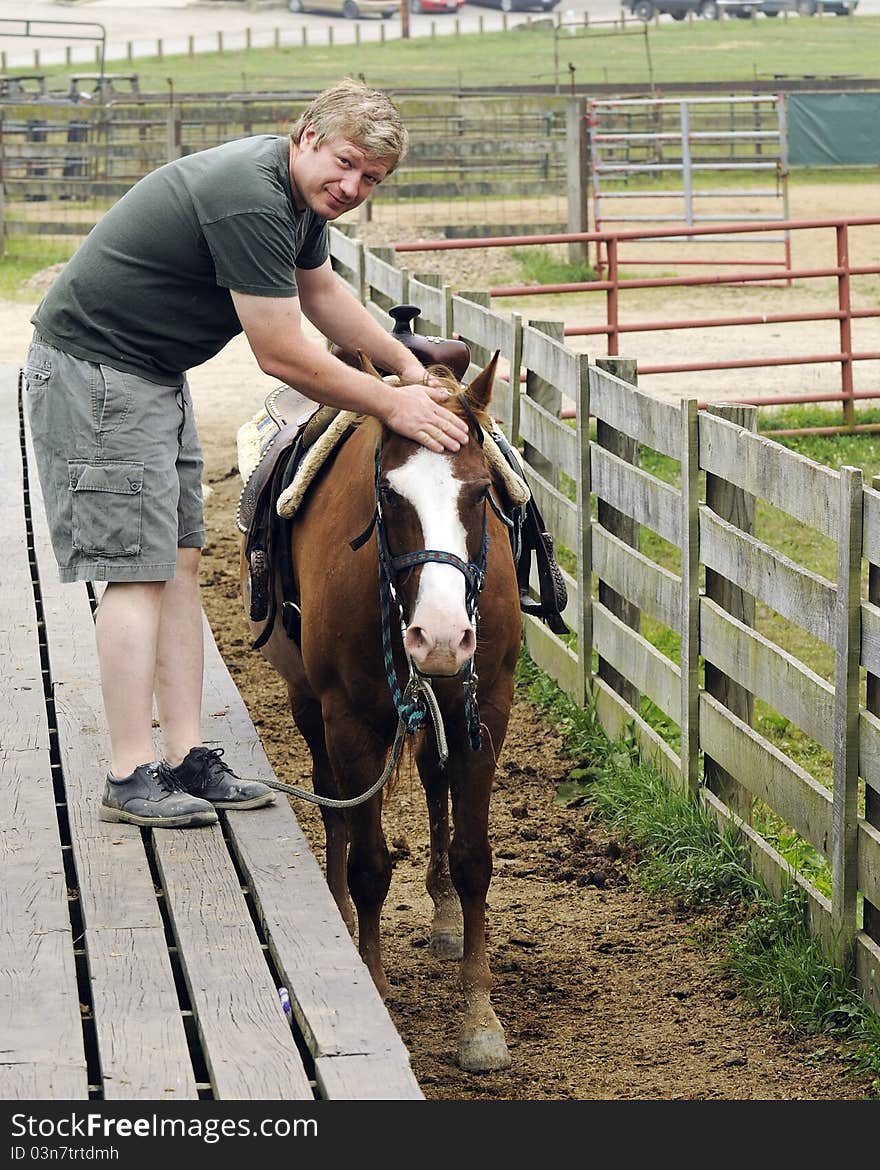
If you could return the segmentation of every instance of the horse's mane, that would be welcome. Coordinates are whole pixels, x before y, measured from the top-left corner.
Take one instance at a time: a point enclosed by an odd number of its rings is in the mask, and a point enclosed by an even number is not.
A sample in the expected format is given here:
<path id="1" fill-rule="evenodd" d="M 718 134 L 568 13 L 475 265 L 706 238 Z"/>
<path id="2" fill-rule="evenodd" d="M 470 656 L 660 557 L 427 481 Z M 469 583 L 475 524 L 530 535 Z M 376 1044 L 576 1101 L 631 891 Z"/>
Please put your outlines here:
<path id="1" fill-rule="evenodd" d="M 469 421 L 475 420 L 485 429 L 490 429 L 492 422 L 491 417 L 487 411 L 474 407 L 466 397 L 467 387 L 460 382 L 448 367 L 440 365 L 433 365 L 428 368 L 428 372 L 449 392 L 450 397 L 444 401 L 442 405 L 453 413 Z M 371 420 L 369 416 L 364 419 L 364 423 L 369 424 Z M 378 421 L 372 420 L 378 426 Z"/>

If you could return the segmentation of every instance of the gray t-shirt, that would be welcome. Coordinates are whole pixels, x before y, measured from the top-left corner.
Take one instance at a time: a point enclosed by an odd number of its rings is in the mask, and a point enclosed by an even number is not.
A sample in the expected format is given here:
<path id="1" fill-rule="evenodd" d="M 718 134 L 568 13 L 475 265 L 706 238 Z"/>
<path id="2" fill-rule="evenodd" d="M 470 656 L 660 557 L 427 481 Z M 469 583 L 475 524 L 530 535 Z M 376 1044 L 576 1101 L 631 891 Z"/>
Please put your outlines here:
<path id="1" fill-rule="evenodd" d="M 46 340 L 71 354 L 165 384 L 177 384 L 187 370 L 208 360 L 241 330 L 229 290 L 258 296 L 296 297 L 295 268 L 318 268 L 329 256 L 327 222 L 307 208 L 300 213 L 293 202 L 288 167 L 288 138 L 263 135 L 237 140 L 175 160 L 144 177 L 105 214 L 61 272 L 31 319 Z"/>

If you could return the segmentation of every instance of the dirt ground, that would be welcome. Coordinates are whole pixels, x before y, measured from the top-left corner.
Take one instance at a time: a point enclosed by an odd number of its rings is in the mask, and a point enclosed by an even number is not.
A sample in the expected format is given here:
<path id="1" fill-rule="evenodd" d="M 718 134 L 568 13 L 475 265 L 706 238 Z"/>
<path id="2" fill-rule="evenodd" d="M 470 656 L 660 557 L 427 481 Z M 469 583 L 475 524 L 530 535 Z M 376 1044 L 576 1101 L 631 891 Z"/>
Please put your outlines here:
<path id="1" fill-rule="evenodd" d="M 430 903 L 423 884 L 428 850 L 427 819 L 417 775 L 407 764 L 386 811 L 386 832 L 395 862 L 392 886 L 382 918 L 386 968 L 390 981 L 389 1010 L 412 1055 L 413 1068 L 427 1097 L 444 1099 L 553 1100 L 856 1100 L 871 1096 L 871 1085 L 851 1075 L 844 1054 L 824 1037 L 795 1039 L 783 1023 L 750 1013 L 721 964 L 728 924 L 722 915 L 696 916 L 674 900 L 646 896 L 633 876 L 637 857 L 581 807 L 565 808 L 556 801 L 556 788 L 571 766 L 557 734 L 522 697 L 518 697 L 499 764 L 490 818 L 495 871 L 488 898 L 489 955 L 495 981 L 493 1001 L 507 1034 L 513 1065 L 504 1072 L 469 1076 L 457 1069 L 454 1056 L 460 1006 L 455 967 L 430 957 Z M 215 360 L 192 372 L 191 379 L 205 451 L 209 540 L 203 563 L 204 603 L 216 640 L 247 705 L 279 780 L 306 786 L 310 775 L 306 752 L 286 708 L 281 681 L 251 648 L 237 582 L 236 506 L 241 484 L 236 467 L 235 432 L 260 406 L 274 382 L 259 373 L 246 345 L 239 337 Z M 0 361 L 20 363 L 29 338 L 29 305 L 0 301 Z M 324 857 L 320 818 L 312 805 L 294 800 L 294 809 L 320 860 Z M 824 213 L 812 199 L 810 215 L 845 213 L 838 189 L 826 192 Z M 878 187 L 856 188 L 859 215 L 878 205 Z M 674 342 L 655 334 L 654 361 L 674 352 Z M 771 394 L 780 380 L 768 367 L 760 385 Z M 787 292 L 785 304 L 799 305 L 809 294 L 797 289 Z M 880 244 L 875 235 L 868 244 L 875 260 Z M 693 312 L 707 312 L 695 296 Z"/>

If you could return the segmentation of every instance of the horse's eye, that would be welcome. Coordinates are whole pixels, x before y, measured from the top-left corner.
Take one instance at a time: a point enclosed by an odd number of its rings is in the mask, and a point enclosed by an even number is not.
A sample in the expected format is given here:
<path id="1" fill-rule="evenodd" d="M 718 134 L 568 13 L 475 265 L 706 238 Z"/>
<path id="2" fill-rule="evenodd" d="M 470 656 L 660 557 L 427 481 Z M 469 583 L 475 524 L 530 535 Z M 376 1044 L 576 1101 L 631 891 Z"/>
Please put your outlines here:
<path id="1" fill-rule="evenodd" d="M 391 487 L 384 483 L 380 488 L 380 496 L 383 506 L 390 509 L 398 508 L 402 504 L 403 500 L 401 496 Z"/>
<path id="2" fill-rule="evenodd" d="M 469 489 L 467 494 L 472 506 L 478 505 L 487 499 L 489 492 L 489 487 L 488 483 L 480 483 L 476 484 L 472 484 Z"/>

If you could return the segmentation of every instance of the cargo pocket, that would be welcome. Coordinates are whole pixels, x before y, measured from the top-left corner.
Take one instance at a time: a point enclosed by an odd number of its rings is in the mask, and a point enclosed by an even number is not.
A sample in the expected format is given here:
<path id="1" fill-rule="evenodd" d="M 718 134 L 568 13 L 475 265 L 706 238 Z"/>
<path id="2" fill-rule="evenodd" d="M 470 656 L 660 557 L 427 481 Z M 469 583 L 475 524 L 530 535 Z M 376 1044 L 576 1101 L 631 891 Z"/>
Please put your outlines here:
<path id="1" fill-rule="evenodd" d="M 139 554 L 141 547 L 142 498 L 144 464 L 135 462 L 84 462 L 68 461 L 69 485 L 72 501 L 72 544 L 82 553 L 104 557 L 121 557 Z"/>
<path id="2" fill-rule="evenodd" d="M 26 390 L 32 393 L 45 388 L 51 375 L 51 367 L 38 365 L 31 363 L 27 363 L 23 368 L 22 372 Z"/>

